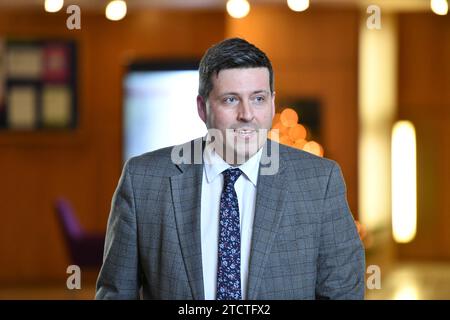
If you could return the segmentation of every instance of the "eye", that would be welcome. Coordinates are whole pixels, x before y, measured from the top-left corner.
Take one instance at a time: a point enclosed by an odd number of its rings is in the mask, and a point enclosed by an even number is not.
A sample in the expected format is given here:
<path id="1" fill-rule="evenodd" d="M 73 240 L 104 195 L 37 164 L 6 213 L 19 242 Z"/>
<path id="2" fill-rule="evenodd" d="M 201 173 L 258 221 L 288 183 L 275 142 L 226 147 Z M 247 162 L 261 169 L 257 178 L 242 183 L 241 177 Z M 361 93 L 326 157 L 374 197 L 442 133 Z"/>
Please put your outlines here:
<path id="1" fill-rule="evenodd" d="M 227 104 L 232 104 L 236 102 L 237 102 L 237 98 L 233 96 L 229 96 L 231 97 L 225 97 L 223 100 L 224 103 Z"/>
<path id="2" fill-rule="evenodd" d="M 265 96 L 256 96 L 252 99 L 257 103 L 263 103 L 265 100 Z"/>

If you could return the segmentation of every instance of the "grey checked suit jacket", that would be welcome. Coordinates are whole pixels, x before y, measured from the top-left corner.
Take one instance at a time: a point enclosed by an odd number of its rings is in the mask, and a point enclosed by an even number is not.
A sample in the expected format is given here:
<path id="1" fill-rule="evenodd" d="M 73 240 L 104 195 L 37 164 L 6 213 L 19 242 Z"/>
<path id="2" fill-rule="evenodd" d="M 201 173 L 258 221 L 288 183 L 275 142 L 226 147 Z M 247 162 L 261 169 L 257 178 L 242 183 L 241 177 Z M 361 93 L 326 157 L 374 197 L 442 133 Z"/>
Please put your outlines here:
<path id="1" fill-rule="evenodd" d="M 279 145 L 279 169 L 276 175 L 259 175 L 258 179 L 247 294 L 248 299 L 364 299 L 365 262 L 364 251 L 346 200 L 346 188 L 339 166 L 333 161 L 317 157 L 302 151 Z M 201 191 L 203 164 L 174 164 L 171 160 L 171 146 L 135 157 L 125 164 L 118 186 L 113 197 L 107 230 L 103 264 L 97 282 L 96 299 L 204 299 L 200 225 Z"/>

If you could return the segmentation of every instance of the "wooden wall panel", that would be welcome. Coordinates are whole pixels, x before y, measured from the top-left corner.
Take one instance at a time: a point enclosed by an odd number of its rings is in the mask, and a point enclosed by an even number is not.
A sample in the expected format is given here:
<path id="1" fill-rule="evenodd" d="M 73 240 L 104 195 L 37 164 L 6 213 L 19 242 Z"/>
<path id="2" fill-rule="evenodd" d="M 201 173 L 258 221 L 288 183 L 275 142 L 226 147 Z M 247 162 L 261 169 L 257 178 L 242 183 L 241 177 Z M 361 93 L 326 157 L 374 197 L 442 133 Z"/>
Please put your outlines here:
<path id="1" fill-rule="evenodd" d="M 67 196 L 74 204 L 81 222 L 89 230 L 104 231 L 111 200 L 121 169 L 121 149 L 122 79 L 125 64 L 136 58 L 167 57 L 200 57 L 209 46 L 227 36 L 243 36 L 266 51 L 273 61 L 275 72 L 275 83 L 278 97 L 303 96 L 320 98 L 323 105 L 323 142 L 327 157 L 337 160 L 342 167 L 347 184 L 349 202 L 352 210 L 357 216 L 357 38 L 359 14 L 356 10 L 316 9 L 304 14 L 297 14 L 282 6 L 253 6 L 251 14 L 243 20 L 231 19 L 222 12 L 182 11 L 147 11 L 129 14 L 124 21 L 114 23 L 106 20 L 101 14 L 82 14 L 82 31 L 68 31 L 65 27 L 66 14 L 49 15 L 38 12 L 0 12 L 0 36 L 65 37 L 77 40 L 79 45 L 80 125 L 77 131 L 57 134 L 47 133 L 0 133 L 0 215 L 2 219 L 0 226 L 0 283 L 19 283 L 56 280 L 60 281 L 66 277 L 65 270 L 68 263 L 61 234 L 52 209 L 52 201 L 59 195 Z"/>
<path id="2" fill-rule="evenodd" d="M 70 31 L 66 29 L 66 13 L 46 14 L 42 12 L 14 11 L 0 11 L 0 37 L 50 38 L 55 37 L 75 39 L 78 45 L 80 123 L 76 131 L 58 133 L 44 132 L 36 133 L 30 132 L 16 133 L 0 131 L 0 238 L 0 284 L 15 284 L 66 279 L 65 271 L 69 262 L 53 208 L 53 200 L 61 194 L 72 201 L 82 224 L 89 230 L 104 232 L 111 202 L 111 198 L 121 172 L 122 78 L 127 63 L 136 58 L 155 58 L 168 57 L 199 58 L 210 45 L 224 38 L 224 13 L 220 11 L 151 11 L 130 13 L 125 20 L 118 22 L 108 21 L 100 14 L 82 12 L 80 31 Z"/>
<path id="3" fill-rule="evenodd" d="M 441 17 L 436 15 L 429 13 L 401 14 L 399 18 L 399 118 L 411 120 L 416 125 L 418 173 L 418 218 L 416 238 L 409 244 L 396 246 L 400 257 L 406 259 L 420 259 L 445 260 L 450 259 L 450 234 L 447 229 L 450 224 L 450 117 L 450 20 L 447 16 Z"/>
<path id="4" fill-rule="evenodd" d="M 252 6 L 251 14 L 244 19 L 239 20 L 228 18 L 227 25 L 227 36 L 241 36 L 253 42 L 267 53 L 272 60 L 275 74 L 275 83 L 276 99 L 281 100 L 285 97 L 305 97 L 318 98 L 322 104 L 322 133 L 325 156 L 335 160 L 341 165 L 347 185 L 349 205 L 357 218 L 357 136 L 358 132 L 357 87 L 357 67 L 359 12 L 355 9 L 340 9 L 312 8 L 304 13 L 293 12 L 284 5 L 278 6 Z"/>

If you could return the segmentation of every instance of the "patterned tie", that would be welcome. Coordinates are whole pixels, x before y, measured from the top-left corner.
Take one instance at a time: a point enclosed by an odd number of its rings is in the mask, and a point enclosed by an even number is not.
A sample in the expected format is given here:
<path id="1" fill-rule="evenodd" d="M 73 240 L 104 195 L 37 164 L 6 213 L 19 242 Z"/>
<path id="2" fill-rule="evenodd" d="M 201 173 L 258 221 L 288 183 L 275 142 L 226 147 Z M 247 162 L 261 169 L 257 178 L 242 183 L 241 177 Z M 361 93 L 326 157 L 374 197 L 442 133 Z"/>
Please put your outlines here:
<path id="1" fill-rule="evenodd" d="M 232 169 L 231 168 L 222 172 L 224 177 L 224 185 L 220 202 L 219 236 L 218 247 L 218 263 L 217 286 L 217 300 L 238 300 L 242 299 L 241 290 L 241 283 L 240 264 L 241 260 L 240 253 L 240 226 L 239 209 L 237 196 L 234 188 L 234 184 L 242 173 L 240 169 L 236 168 Z"/>

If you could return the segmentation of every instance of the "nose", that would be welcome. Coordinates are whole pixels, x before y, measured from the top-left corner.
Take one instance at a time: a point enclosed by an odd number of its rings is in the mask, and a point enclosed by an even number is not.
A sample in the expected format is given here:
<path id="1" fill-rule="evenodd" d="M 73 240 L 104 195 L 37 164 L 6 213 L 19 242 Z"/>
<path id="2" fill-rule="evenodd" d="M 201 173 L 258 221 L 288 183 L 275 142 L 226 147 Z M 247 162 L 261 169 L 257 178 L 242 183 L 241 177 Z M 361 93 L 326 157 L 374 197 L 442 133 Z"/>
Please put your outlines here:
<path id="1" fill-rule="evenodd" d="M 237 120 L 244 122 L 250 122 L 254 119 L 254 115 L 252 107 L 251 107 L 247 101 L 243 101 L 239 104 Z"/>

